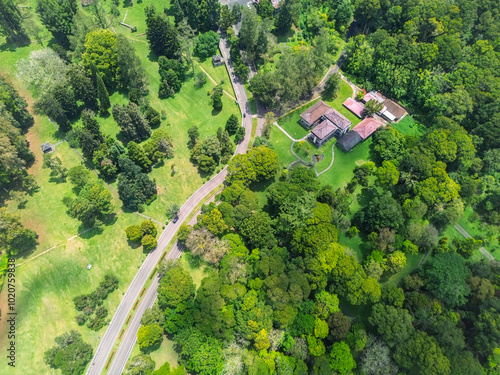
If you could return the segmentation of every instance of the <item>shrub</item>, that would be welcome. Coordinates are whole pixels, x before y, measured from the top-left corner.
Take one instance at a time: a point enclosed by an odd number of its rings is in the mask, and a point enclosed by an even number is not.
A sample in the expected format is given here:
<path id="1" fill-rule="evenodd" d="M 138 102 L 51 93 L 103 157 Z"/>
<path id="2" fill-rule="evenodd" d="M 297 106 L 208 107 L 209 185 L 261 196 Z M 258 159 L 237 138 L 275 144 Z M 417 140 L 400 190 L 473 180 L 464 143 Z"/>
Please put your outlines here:
<path id="1" fill-rule="evenodd" d="M 155 225 L 151 220 L 146 220 L 148 221 L 143 221 L 141 224 L 141 228 L 143 236 L 147 235 L 151 235 L 152 237 L 156 238 L 157 233 L 157 229 Z"/>
<path id="2" fill-rule="evenodd" d="M 141 243 L 145 250 L 150 250 L 154 249 L 157 245 L 157 241 L 156 238 L 148 234 L 142 238 L 142 239 Z"/>
<path id="3" fill-rule="evenodd" d="M 141 228 L 137 225 L 132 225 L 128 227 L 127 227 L 125 231 L 127 236 L 127 239 L 132 242 L 136 243 L 140 241 L 143 235 Z"/>

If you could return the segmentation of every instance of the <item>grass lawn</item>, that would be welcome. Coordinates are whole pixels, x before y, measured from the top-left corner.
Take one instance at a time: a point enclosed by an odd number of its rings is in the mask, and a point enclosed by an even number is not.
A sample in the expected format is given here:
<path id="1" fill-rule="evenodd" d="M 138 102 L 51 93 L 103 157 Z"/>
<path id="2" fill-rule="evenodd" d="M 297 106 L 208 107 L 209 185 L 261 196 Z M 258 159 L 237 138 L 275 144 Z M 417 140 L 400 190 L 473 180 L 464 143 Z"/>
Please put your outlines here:
<path id="1" fill-rule="evenodd" d="M 312 160 L 313 155 L 317 154 L 318 149 L 311 144 L 308 140 L 303 140 L 298 142 L 294 142 L 293 147 L 294 152 L 303 160 L 307 162 L 311 162 Z"/>
<path id="2" fill-rule="evenodd" d="M 119 280 L 119 289 L 113 292 L 103 304 L 109 310 L 108 320 L 111 318 L 121 299 L 146 255 L 140 247 L 134 249 L 128 246 L 124 231 L 126 226 L 140 223 L 140 216 L 123 213 L 117 216 L 114 225 L 105 226 L 103 233 L 89 232 L 53 250 L 34 260 L 17 267 L 16 274 L 17 314 L 17 356 L 16 368 L 18 374 L 34 374 L 38 372 L 45 374 L 61 374 L 44 364 L 43 356 L 45 351 L 54 346 L 54 338 L 72 329 L 81 333 L 85 342 L 89 343 L 95 349 L 107 327 L 103 327 L 100 331 L 96 332 L 89 329 L 85 326 L 78 326 L 74 318 L 78 314 L 72 302 L 73 298 L 83 293 L 89 293 L 95 289 L 106 273 L 113 273 Z M 0 362 L 0 373 L 5 374 L 11 373 L 5 360 Z M 89 264 L 94 265 L 90 271 L 85 267 Z M 64 219 L 59 223 L 64 230 Z"/>
<path id="3" fill-rule="evenodd" d="M 424 125 L 419 123 L 414 120 L 412 116 L 408 114 L 401 120 L 396 124 L 391 125 L 404 135 L 411 135 L 420 136 L 424 135 L 427 129 Z"/>
<path id="4" fill-rule="evenodd" d="M 320 175 L 317 179 L 323 184 L 332 184 L 336 188 L 344 186 L 354 175 L 353 169 L 354 171 L 355 166 L 363 164 L 363 163 L 371 160 L 370 151 L 370 146 L 372 142 L 372 137 L 362 143 L 357 145 L 354 149 L 347 153 L 336 147 L 334 150 L 335 156 L 333 165 L 328 171 Z"/>
<path id="5" fill-rule="evenodd" d="M 213 66 L 211 58 L 208 58 L 203 61 L 201 59 L 197 59 L 199 63 L 203 68 L 218 84 L 222 82 L 222 88 L 235 98 L 235 95 L 230 79 L 227 69 L 225 64 L 215 67 Z"/>
<path id="6" fill-rule="evenodd" d="M 274 126 L 271 129 L 271 133 L 269 141 L 275 151 L 278 153 L 279 159 L 283 166 L 285 167 L 297 159 L 292 153 L 290 149 L 291 145 L 292 145 L 293 141 L 284 134 L 281 130 Z"/>

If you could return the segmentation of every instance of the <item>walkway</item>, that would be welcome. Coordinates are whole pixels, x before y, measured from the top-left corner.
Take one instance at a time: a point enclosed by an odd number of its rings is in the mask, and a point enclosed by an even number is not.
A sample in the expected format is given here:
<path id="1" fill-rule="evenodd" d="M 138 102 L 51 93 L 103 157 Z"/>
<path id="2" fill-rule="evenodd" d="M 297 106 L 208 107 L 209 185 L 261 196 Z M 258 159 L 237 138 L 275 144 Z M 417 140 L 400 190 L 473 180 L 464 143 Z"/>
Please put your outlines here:
<path id="1" fill-rule="evenodd" d="M 465 229 L 458 224 L 455 224 L 454 227 L 466 238 L 473 238 Z M 488 259 L 491 260 L 489 261 L 495 260 L 494 256 L 490 253 L 483 247 L 480 247 L 479 249 L 482 254 Z"/>
<path id="2" fill-rule="evenodd" d="M 217 86 L 220 83 L 217 83 L 205 69 L 197 62 L 193 60 L 195 62 L 205 75 L 207 75 L 210 80 Z M 225 90 L 223 90 L 224 93 L 231 98 L 231 99 L 236 101 L 236 98 L 229 93 Z"/>

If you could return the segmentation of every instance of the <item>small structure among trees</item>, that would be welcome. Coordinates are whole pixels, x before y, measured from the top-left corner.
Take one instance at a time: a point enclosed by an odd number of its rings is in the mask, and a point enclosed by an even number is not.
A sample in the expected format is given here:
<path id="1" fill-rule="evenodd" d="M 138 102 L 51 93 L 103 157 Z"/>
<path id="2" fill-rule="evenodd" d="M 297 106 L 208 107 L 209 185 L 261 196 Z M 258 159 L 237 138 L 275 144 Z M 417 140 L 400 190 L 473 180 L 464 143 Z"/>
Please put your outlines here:
<path id="1" fill-rule="evenodd" d="M 220 66 L 224 64 L 224 61 L 220 55 L 214 55 L 212 58 L 212 63 L 214 67 Z"/>
<path id="2" fill-rule="evenodd" d="M 43 144 L 42 143 L 41 149 L 43 153 L 52 153 L 55 149 L 54 145 L 53 145 L 48 142 L 47 142 Z"/>
<path id="3" fill-rule="evenodd" d="M 373 118 L 369 117 L 363 120 L 350 131 L 339 139 L 337 142 L 337 144 L 343 151 L 348 152 L 358 144 L 370 137 L 378 128 L 382 126 L 382 123 Z"/>

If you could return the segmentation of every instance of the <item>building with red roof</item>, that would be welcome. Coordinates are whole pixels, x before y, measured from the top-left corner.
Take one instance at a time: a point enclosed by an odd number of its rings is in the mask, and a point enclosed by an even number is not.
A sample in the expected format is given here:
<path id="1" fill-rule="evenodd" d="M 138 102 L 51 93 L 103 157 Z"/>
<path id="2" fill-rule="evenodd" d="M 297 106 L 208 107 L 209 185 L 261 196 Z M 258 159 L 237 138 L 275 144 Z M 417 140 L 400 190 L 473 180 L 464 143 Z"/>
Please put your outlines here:
<path id="1" fill-rule="evenodd" d="M 351 98 L 349 98 L 342 104 L 359 118 L 363 118 L 364 116 L 364 105 L 361 103 Z"/>

